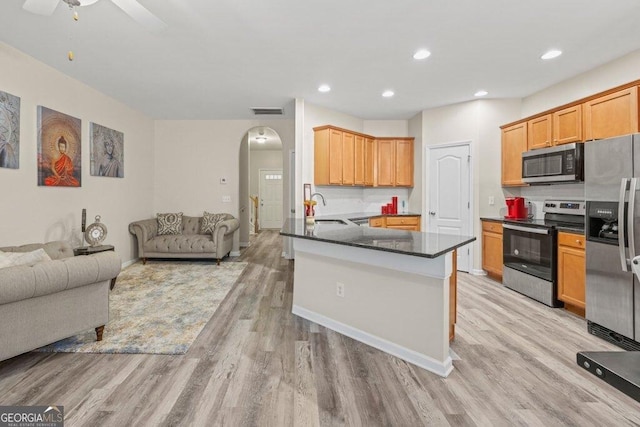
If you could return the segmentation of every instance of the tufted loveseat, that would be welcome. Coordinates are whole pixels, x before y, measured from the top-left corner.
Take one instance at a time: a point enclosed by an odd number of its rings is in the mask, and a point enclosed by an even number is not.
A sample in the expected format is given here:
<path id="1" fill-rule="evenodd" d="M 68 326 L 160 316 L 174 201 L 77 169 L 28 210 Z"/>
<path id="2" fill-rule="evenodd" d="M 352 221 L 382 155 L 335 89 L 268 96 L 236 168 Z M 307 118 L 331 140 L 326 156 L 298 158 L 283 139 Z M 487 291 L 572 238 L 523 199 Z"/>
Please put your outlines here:
<path id="1" fill-rule="evenodd" d="M 239 221 L 230 214 L 225 214 L 224 219 L 217 223 L 212 233 L 200 234 L 202 217 L 182 216 L 182 234 L 158 235 L 158 226 L 157 219 L 148 219 L 134 222 L 129 225 L 129 231 L 136 236 L 139 256 L 145 264 L 148 258 L 216 258 L 219 265 L 221 259 L 230 253 L 232 249 L 234 232 L 239 228 Z"/>
<path id="2" fill-rule="evenodd" d="M 0 361 L 90 329 L 95 327 L 98 341 L 102 339 L 103 330 L 109 319 L 109 293 L 111 280 L 117 276 L 121 269 L 121 259 L 112 251 L 85 256 L 74 257 L 73 249 L 66 241 L 56 241 L 43 244 L 32 244 L 14 247 L 1 247 L 0 252 L 30 252 L 42 248 L 52 260 L 38 262 L 31 266 L 23 265 L 0 268 Z"/>

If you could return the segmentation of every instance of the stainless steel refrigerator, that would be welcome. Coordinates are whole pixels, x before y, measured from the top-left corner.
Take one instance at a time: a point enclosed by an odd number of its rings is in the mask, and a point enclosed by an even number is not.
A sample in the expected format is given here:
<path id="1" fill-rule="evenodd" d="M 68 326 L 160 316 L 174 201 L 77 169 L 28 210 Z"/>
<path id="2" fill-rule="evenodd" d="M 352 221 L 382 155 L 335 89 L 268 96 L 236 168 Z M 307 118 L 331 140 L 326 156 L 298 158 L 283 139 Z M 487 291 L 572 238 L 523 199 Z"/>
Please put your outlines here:
<path id="1" fill-rule="evenodd" d="M 631 260 L 640 253 L 640 158 L 640 133 L 603 140 L 585 142 L 584 159 L 586 212 L 586 314 L 590 332 L 629 350 L 640 350 L 640 284 L 632 272 Z"/>

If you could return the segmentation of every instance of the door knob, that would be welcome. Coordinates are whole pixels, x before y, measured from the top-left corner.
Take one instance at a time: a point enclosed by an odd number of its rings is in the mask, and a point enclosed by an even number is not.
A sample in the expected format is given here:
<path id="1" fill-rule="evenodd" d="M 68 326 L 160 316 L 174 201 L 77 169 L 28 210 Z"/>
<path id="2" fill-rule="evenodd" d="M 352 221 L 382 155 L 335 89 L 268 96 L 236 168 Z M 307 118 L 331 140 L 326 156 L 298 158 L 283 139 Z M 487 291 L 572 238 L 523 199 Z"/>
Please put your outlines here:
<path id="1" fill-rule="evenodd" d="M 433 216 L 437 215 L 436 214 L 436 212 L 434 211 L 430 211 L 429 214 Z"/>

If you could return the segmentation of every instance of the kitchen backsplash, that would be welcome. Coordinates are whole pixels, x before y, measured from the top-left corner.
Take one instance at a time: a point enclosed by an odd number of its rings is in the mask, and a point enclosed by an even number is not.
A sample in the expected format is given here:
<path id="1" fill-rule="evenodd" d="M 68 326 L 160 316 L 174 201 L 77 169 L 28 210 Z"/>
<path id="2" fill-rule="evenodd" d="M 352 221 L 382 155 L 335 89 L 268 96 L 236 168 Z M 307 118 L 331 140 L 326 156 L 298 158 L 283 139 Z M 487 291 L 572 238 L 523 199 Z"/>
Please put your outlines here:
<path id="1" fill-rule="evenodd" d="M 359 212 L 379 212 L 382 204 L 390 203 L 392 196 L 398 196 L 398 212 L 402 212 L 402 203 L 404 200 L 405 206 L 405 210 L 409 211 L 408 201 L 409 195 L 409 189 L 405 188 L 372 188 L 352 187 L 352 188 L 319 186 L 313 189 L 314 192 L 318 192 L 322 194 L 327 202 L 325 207 L 319 198 L 315 198 L 318 202 L 315 211 L 316 215 L 329 215 Z"/>
<path id="2" fill-rule="evenodd" d="M 533 218 L 540 219 L 544 217 L 543 206 L 545 200 L 570 200 L 585 201 L 584 183 L 576 183 L 574 184 L 542 185 L 538 186 L 522 187 L 519 195 L 532 204 Z"/>

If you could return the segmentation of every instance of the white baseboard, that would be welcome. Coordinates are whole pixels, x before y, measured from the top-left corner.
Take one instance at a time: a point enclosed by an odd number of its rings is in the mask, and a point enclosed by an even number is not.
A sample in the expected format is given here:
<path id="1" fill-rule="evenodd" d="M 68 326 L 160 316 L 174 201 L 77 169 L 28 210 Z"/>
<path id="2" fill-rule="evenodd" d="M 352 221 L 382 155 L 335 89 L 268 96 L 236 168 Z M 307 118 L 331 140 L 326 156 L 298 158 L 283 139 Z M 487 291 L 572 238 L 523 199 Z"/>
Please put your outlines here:
<path id="1" fill-rule="evenodd" d="M 237 257 L 241 255 L 241 252 L 239 251 L 231 251 L 230 254 L 231 257 Z"/>
<path id="2" fill-rule="evenodd" d="M 451 356 L 448 356 L 442 363 L 427 356 L 386 340 L 337 321 L 294 304 L 292 308 L 292 313 L 298 316 L 316 323 L 363 343 L 371 346 L 443 377 L 447 377 L 453 371 L 453 366 Z"/>
<path id="3" fill-rule="evenodd" d="M 487 275 L 486 271 L 485 271 L 481 269 L 474 269 L 469 273 L 476 276 L 485 276 Z"/>

